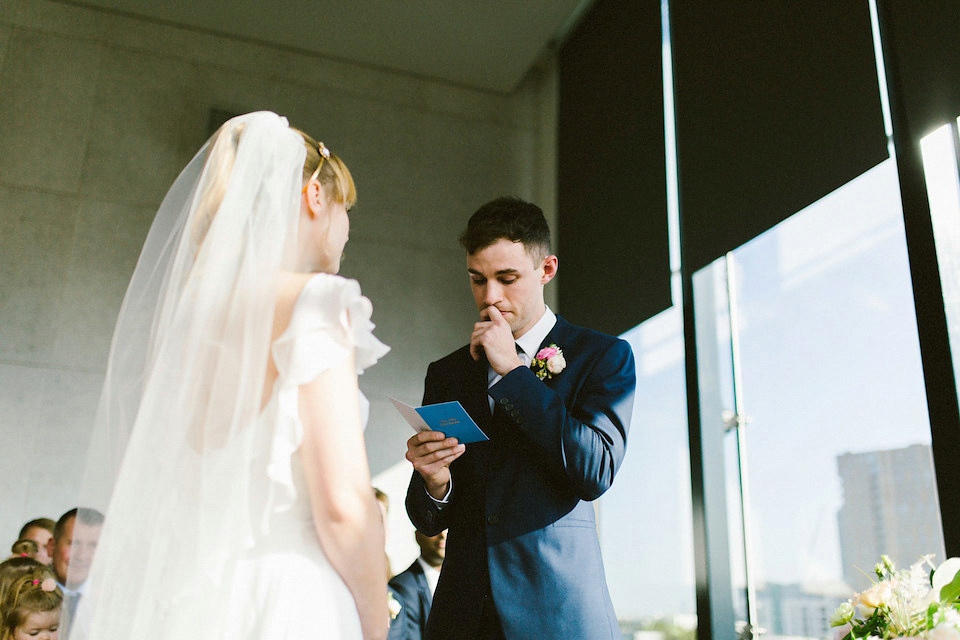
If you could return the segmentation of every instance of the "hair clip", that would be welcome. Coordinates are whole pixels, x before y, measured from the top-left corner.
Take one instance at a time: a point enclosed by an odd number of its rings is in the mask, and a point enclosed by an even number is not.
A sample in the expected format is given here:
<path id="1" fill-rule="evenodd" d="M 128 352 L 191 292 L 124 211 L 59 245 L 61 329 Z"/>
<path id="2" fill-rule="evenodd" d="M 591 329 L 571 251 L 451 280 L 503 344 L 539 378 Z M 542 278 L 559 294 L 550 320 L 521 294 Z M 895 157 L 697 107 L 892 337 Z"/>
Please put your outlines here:
<path id="1" fill-rule="evenodd" d="M 325 146 L 323 142 L 317 142 L 317 149 L 320 156 L 320 160 L 317 167 L 311 176 L 307 183 L 317 178 L 325 160 L 330 158 L 331 153 L 327 147 Z M 303 191 L 305 194 L 306 190 L 306 186 L 304 186 Z"/>
<path id="2" fill-rule="evenodd" d="M 41 589 L 46 592 L 53 592 L 56 588 L 56 583 L 55 579 L 51 578 L 47 578 L 43 580 L 36 579 L 32 580 L 32 584 L 35 586 L 39 585 Z"/>

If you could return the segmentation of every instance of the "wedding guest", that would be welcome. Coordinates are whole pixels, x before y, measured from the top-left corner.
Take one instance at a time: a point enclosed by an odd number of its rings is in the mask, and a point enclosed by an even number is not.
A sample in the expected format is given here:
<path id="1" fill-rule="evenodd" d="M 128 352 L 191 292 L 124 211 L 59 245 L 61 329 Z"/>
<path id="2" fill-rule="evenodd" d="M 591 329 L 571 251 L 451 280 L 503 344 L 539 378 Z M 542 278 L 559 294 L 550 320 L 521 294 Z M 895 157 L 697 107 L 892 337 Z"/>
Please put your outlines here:
<path id="1" fill-rule="evenodd" d="M 66 589 L 65 593 L 71 591 L 80 591 L 85 582 L 95 553 L 104 519 L 104 515 L 97 510 L 77 507 L 65 512 L 56 523 L 53 536 L 48 543 L 48 552 L 51 557 L 53 570 L 59 584 Z"/>
<path id="2" fill-rule="evenodd" d="M 33 540 L 21 539 L 14 543 L 11 548 L 11 557 L 28 557 L 36 559 L 39 549 L 37 545 Z"/>
<path id="3" fill-rule="evenodd" d="M 55 524 L 53 536 L 48 544 L 48 550 L 52 560 L 51 567 L 62 592 L 65 603 L 62 619 L 62 631 L 67 638 L 77 604 L 84 590 L 90 568 L 97 548 L 104 519 L 103 514 L 94 509 L 76 507 L 64 513 Z"/>
<path id="4" fill-rule="evenodd" d="M 544 288 L 558 272 L 558 259 L 550 249 L 550 231 L 539 207 L 515 198 L 500 198 L 484 205 L 471 217 L 460 240 L 466 252 L 466 266 L 479 318 L 469 332 L 469 344 L 428 366 L 422 404 L 458 400 L 490 439 L 465 446 L 437 431 L 424 431 L 409 438 L 407 456 L 414 468 L 406 499 L 407 512 L 419 532 L 434 536 L 449 527 L 449 544 L 424 635 L 427 640 L 468 637 L 481 639 L 560 638 L 620 639 L 621 634 L 606 584 L 592 502 L 610 487 L 624 457 L 635 389 L 635 366 L 631 349 L 625 341 L 571 324 L 545 306 Z"/>
<path id="5" fill-rule="evenodd" d="M 30 521 L 23 525 L 17 540 L 27 539 L 32 540 L 38 545 L 38 554 L 36 559 L 43 564 L 50 565 L 51 558 L 48 552 L 48 543 L 52 539 L 55 525 L 55 522 L 51 518 L 42 517 Z"/>
<path id="6" fill-rule="evenodd" d="M 0 640 L 24 640 L 28 639 L 49 640 L 57 640 L 63 596 L 53 574 L 49 568 L 40 565 L 32 570 L 24 573 L 11 583 L 4 595 L 0 607 L 2 618 L 0 625 Z"/>
<path id="7" fill-rule="evenodd" d="M 18 556 L 6 560 L 0 563 L 0 620 L 2 620 L 3 614 L 2 604 L 5 599 L 5 595 L 10 585 L 22 575 L 26 573 L 34 571 L 45 566 L 32 558 L 23 556 Z"/>
<path id="8" fill-rule="evenodd" d="M 419 557 L 404 571 L 393 578 L 389 584 L 400 607 L 399 613 L 391 624 L 388 640 L 420 640 L 429 614 L 433 596 L 444 559 L 446 542 L 446 530 L 434 536 L 427 536 L 415 530 L 415 539 L 421 551 Z"/>

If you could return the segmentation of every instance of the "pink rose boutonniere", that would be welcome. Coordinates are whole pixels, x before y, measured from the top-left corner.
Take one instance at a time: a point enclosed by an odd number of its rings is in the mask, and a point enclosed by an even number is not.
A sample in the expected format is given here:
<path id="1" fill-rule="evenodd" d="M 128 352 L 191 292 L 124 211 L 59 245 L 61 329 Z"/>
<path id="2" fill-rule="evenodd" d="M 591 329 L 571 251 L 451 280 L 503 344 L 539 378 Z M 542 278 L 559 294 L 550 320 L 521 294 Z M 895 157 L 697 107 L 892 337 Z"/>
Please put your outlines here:
<path id="1" fill-rule="evenodd" d="M 566 362 L 561 349 L 555 344 L 551 344 L 538 352 L 531 362 L 531 368 L 539 379 L 544 380 L 548 380 L 562 372 L 566 366 Z"/>

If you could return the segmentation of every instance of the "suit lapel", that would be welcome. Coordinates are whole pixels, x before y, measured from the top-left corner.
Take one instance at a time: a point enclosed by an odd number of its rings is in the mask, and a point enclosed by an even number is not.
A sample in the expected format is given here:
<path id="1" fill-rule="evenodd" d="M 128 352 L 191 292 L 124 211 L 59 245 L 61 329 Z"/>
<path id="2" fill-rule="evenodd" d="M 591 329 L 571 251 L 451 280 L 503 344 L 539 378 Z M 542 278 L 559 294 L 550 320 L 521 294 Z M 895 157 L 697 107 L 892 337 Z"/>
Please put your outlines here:
<path id="1" fill-rule="evenodd" d="M 428 582 L 422 566 L 421 567 L 418 560 L 414 562 L 417 566 L 415 573 L 419 591 L 424 599 L 427 610 L 432 604 L 432 595 L 430 591 Z"/>

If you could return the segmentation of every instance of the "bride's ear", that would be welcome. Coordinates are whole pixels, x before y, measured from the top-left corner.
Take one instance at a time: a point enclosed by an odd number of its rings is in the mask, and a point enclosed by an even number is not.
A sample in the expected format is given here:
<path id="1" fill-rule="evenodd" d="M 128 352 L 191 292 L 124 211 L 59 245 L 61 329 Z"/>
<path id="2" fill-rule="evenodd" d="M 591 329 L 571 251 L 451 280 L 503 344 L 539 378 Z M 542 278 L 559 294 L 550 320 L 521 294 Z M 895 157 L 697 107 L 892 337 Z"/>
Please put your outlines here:
<path id="1" fill-rule="evenodd" d="M 326 195 L 319 181 L 315 180 L 310 180 L 305 187 L 303 192 L 304 202 L 307 211 L 310 216 L 315 218 L 319 215 L 325 205 Z"/>

